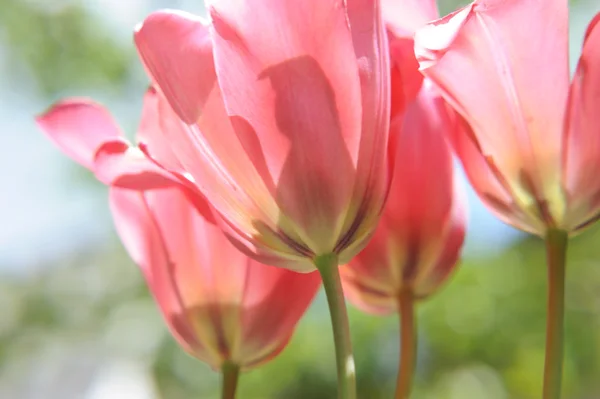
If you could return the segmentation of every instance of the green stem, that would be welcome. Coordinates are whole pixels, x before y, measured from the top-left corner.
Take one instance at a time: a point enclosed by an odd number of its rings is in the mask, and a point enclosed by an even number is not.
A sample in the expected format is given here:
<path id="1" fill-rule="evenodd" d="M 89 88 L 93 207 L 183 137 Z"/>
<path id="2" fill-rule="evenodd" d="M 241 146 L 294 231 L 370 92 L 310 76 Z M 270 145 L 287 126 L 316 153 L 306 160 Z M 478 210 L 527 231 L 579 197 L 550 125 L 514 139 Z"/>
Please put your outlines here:
<path id="1" fill-rule="evenodd" d="M 411 290 L 402 290 L 398 296 L 398 306 L 400 322 L 400 359 L 398 373 L 395 399 L 408 399 L 411 391 L 413 377 L 416 361 L 416 344 L 417 340 L 416 327 L 414 312 L 414 298 Z"/>
<path id="2" fill-rule="evenodd" d="M 565 276 L 566 256 L 568 236 L 566 232 L 561 230 L 549 229 L 545 239 L 546 243 L 548 274 L 547 328 L 546 333 L 546 345 L 543 390 L 543 399 L 560 399 L 561 389 L 563 354 L 564 306 Z"/>
<path id="3" fill-rule="evenodd" d="M 356 399 L 356 380 L 354 360 L 352 350 L 348 317 L 338 267 L 338 262 L 337 255 L 333 254 L 328 254 L 316 257 L 314 262 L 321 276 L 323 283 L 329 307 L 332 325 L 336 356 L 338 387 L 338 397 L 341 399 Z"/>
<path id="4" fill-rule="evenodd" d="M 222 367 L 222 399 L 235 399 L 236 395 L 236 391 L 239 377 L 239 366 L 229 362 L 225 362 Z"/>

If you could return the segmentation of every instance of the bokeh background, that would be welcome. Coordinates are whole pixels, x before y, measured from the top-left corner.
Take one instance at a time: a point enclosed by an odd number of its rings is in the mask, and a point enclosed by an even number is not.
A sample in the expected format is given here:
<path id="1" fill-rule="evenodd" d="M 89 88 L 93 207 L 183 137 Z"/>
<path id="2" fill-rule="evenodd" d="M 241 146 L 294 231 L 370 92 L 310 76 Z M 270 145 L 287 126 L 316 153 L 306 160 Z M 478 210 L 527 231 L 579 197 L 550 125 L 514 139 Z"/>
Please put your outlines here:
<path id="1" fill-rule="evenodd" d="M 107 190 L 81 168 L 59 153 L 34 125 L 33 116 L 43 111 L 54 101 L 65 96 L 89 96 L 107 105 L 130 136 L 136 129 L 146 80 L 131 40 L 132 27 L 154 9 L 169 7 L 204 13 L 202 0 L 0 0 L 0 319 L 0 399 L 181 399 L 218 397 L 219 375 L 183 353 L 170 337 L 135 265 L 128 258 L 114 233 L 107 205 Z M 419 356 L 414 399 L 526 399 L 539 397 L 543 361 L 545 314 L 545 274 L 543 242 L 520 234 L 495 220 L 470 193 L 470 223 L 463 263 L 448 285 L 428 301 L 419 305 Z M 571 241 L 567 287 L 566 351 L 564 399 L 600 399 L 600 229 L 594 228 Z M 329 399 L 335 397 L 335 367 L 327 306 L 321 293 L 302 321 L 289 347 L 274 362 L 242 376 L 239 394 L 240 399 Z M 398 319 L 363 315 L 351 306 L 350 315 L 361 399 L 391 398 L 394 387 L 398 353 Z M 571 2 L 571 66 L 576 62 L 586 24 L 600 8 L 599 0 L 580 0 Z M 457 1 L 441 0 L 440 7 L 445 14 L 459 5 Z"/>

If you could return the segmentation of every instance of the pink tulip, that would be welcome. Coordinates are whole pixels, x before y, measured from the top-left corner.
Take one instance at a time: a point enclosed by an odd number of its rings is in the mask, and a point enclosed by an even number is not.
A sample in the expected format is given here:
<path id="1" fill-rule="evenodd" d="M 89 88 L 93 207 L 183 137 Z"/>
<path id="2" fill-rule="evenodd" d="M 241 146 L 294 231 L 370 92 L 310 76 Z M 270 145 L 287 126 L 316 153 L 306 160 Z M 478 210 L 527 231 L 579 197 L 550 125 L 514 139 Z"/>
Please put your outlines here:
<path id="1" fill-rule="evenodd" d="M 380 223 L 372 239 L 365 249 L 341 270 L 346 296 L 362 310 L 378 314 L 398 311 L 399 292 L 408 291 L 418 299 L 429 295 L 446 279 L 458 260 L 465 233 L 465 197 L 454 176 L 451 151 L 445 138 L 466 127 L 460 117 L 447 105 L 431 82 L 417 77 L 420 73 L 412 48 L 414 31 L 438 16 L 435 0 L 384 0 L 382 5 L 390 39 L 392 65 L 401 65 L 402 74 L 413 78 L 396 81 L 392 72 L 392 111 L 396 108 L 396 103 L 409 104 L 406 113 L 391 115 L 391 139 L 389 149 L 393 163 L 393 178 L 387 203 Z M 399 43 L 410 43 L 411 54 L 394 52 Z M 413 100 L 413 92 L 418 92 L 417 98 Z"/>
<path id="2" fill-rule="evenodd" d="M 202 215 L 179 188 L 158 189 L 141 192 L 113 187 L 109 194 L 114 221 L 121 239 L 132 258 L 139 265 L 171 331 L 177 340 L 189 353 L 220 371 L 226 362 L 245 369 L 258 366 L 277 355 L 287 344 L 297 323 L 312 301 L 320 286 L 319 273 L 302 274 L 262 264 L 250 259 L 234 248 L 217 225 Z M 207 207 L 205 214 L 211 213 Z"/>
<path id="3" fill-rule="evenodd" d="M 208 204 L 196 193 L 183 174 L 166 173 L 151 162 L 125 139 L 108 112 L 99 105 L 86 99 L 69 99 L 58 103 L 37 119 L 44 132 L 69 156 L 94 172 L 101 181 L 110 185 L 110 201 L 116 227 L 127 250 L 140 267 L 173 335 L 188 352 L 219 370 L 226 362 L 242 368 L 254 367 L 275 356 L 285 347 L 297 322 L 311 302 L 320 286 L 320 279 L 317 273 L 301 274 L 261 264 L 248 258 L 235 249 L 219 228 Z M 140 127 L 137 134 L 138 140 L 157 135 L 160 126 L 157 110 L 160 98 L 151 88 L 146 94 Z M 132 182 L 149 191 L 139 191 L 128 189 Z M 128 152 L 126 157 L 114 157 L 124 151 Z"/>
<path id="4" fill-rule="evenodd" d="M 399 311 L 399 294 L 405 291 L 417 299 L 429 296 L 446 280 L 458 261 L 465 234 L 466 214 L 466 195 L 454 172 L 452 153 L 444 135 L 452 129 L 460 128 L 456 116 L 437 93 L 436 89 L 426 80 L 416 100 L 408 106 L 404 119 L 395 120 L 391 128 L 397 136 L 397 142 L 392 146 L 397 158 L 389 197 L 380 223 L 371 241 L 349 264 L 341 268 L 345 294 L 351 302 L 364 311 L 377 314 L 393 313 Z"/>
<path id="5" fill-rule="evenodd" d="M 208 2 L 211 24 L 184 12 L 160 11 L 151 14 L 136 30 L 135 41 L 144 64 L 154 84 L 169 102 L 159 108 L 160 135 L 145 138 L 143 149 L 158 165 L 169 171 L 178 170 L 209 200 L 223 219 L 223 227 L 239 248 L 260 261 L 304 272 L 315 270 L 313 262 L 316 256 L 335 253 L 344 263 L 364 246 L 376 225 L 384 203 L 390 179 L 386 172 L 389 110 L 389 63 L 386 39 L 377 0 L 263 0 L 259 1 L 217 0 Z"/>
<path id="6" fill-rule="evenodd" d="M 522 0 L 518 1 L 478 0 L 462 9 L 428 25 L 417 32 L 415 50 L 423 73 L 440 87 L 446 100 L 461 114 L 472 127 L 472 132 L 464 130 L 453 138 L 454 145 L 470 180 L 482 200 L 499 218 L 520 229 L 542 236 L 549 230 L 562 230 L 573 233 L 595 221 L 600 213 L 600 175 L 596 171 L 600 165 L 600 121 L 598 111 L 600 104 L 600 30 L 597 15 L 588 28 L 582 53 L 573 82 L 569 88 L 568 35 L 568 5 L 566 0 Z"/>

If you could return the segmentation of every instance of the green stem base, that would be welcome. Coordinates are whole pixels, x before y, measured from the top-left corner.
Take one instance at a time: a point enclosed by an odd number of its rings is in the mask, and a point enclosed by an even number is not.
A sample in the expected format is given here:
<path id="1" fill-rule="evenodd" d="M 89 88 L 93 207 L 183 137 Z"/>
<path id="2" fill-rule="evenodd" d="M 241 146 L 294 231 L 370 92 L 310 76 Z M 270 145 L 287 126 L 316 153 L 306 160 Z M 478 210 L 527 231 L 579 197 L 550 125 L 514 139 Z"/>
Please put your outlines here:
<path id="1" fill-rule="evenodd" d="M 315 258 L 314 262 L 321 276 L 329 307 L 332 325 L 334 339 L 336 358 L 338 385 L 338 397 L 341 399 L 356 399 L 356 380 L 354 358 L 353 358 L 349 326 L 348 316 L 338 268 L 338 262 L 337 255 L 333 254 L 327 254 Z"/>
<path id="2" fill-rule="evenodd" d="M 563 354 L 564 307 L 566 255 L 568 238 L 568 234 L 563 230 L 550 229 L 545 237 L 547 255 L 548 277 L 547 321 L 543 395 L 543 399 L 560 399 L 561 392 Z"/>
<path id="3" fill-rule="evenodd" d="M 400 322 L 400 357 L 397 380 L 395 399 L 408 399 L 411 393 L 412 383 L 416 362 L 416 345 L 417 341 L 416 326 L 414 311 L 414 298 L 411 290 L 403 290 L 398 296 L 398 307 Z"/>
<path id="4" fill-rule="evenodd" d="M 239 366 L 229 362 L 225 362 L 222 367 L 222 399 L 235 399 L 236 393 L 239 377 Z"/>

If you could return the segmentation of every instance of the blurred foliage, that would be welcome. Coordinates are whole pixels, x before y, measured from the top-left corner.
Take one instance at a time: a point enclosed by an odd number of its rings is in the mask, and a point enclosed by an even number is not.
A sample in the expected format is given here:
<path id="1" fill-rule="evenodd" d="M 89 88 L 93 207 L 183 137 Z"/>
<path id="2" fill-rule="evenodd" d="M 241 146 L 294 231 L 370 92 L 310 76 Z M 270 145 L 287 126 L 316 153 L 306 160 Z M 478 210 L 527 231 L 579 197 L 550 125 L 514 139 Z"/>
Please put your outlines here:
<path id="1" fill-rule="evenodd" d="M 120 249 L 106 253 L 86 253 L 75 257 L 62 267 L 49 270 L 29 281 L 2 282 L 0 305 L 3 316 L 0 326 L 0 374 L 11 380 L 0 379 L 0 385 L 17 383 L 21 366 L 21 384 L 28 378 L 24 371 L 38 363 L 50 347 L 67 348 L 88 344 L 99 361 L 115 357 L 150 362 L 163 399 L 218 398 L 219 375 L 181 351 L 169 336 L 137 270 Z M 545 314 L 545 267 L 543 242 L 532 238 L 518 243 L 499 255 L 466 260 L 441 292 L 419 306 L 420 343 L 419 362 L 414 399 L 531 399 L 539 397 L 543 361 Z M 600 238 L 600 228 L 571 240 L 567 289 L 566 357 L 564 399 L 596 399 L 600 392 L 600 333 L 600 270 L 597 266 L 600 250 L 596 244 Z M 278 398 L 335 398 L 335 366 L 325 299 L 320 296 L 302 321 L 291 343 L 281 356 L 263 367 L 243 375 L 240 387 L 240 399 Z M 394 387 L 398 353 L 398 329 L 396 317 L 369 317 L 351 307 L 350 316 L 356 358 L 360 398 L 389 398 Z"/>
<path id="2" fill-rule="evenodd" d="M 9 72 L 18 73 L 24 64 L 30 68 L 40 89 L 44 94 L 51 95 L 69 88 L 84 87 L 120 87 L 128 77 L 129 66 L 135 59 L 133 48 L 117 42 L 102 21 L 85 9 L 82 3 L 76 1 L 58 0 L 47 1 L 43 0 L 0 0 L 0 36 L 6 44 Z"/>
<path id="3" fill-rule="evenodd" d="M 218 398 L 219 375 L 183 353 L 169 336 L 138 271 L 116 243 L 108 248 L 96 248 L 44 265 L 44 271 L 26 280 L 2 278 L 0 289 L 0 398 L 81 398 L 100 365 L 128 358 L 149 366 L 164 399 Z M 500 254 L 467 259 L 440 293 L 419 306 L 419 362 L 414 399 L 530 399 L 539 397 L 544 345 L 546 275 L 543 242 L 532 238 L 518 243 Z M 19 77 L 23 65 L 29 67 L 42 94 L 51 97 L 70 88 L 98 88 L 122 91 L 131 76 L 135 52 L 132 45 L 119 43 L 100 19 L 86 11 L 80 1 L 0 0 L 0 37 L 10 72 Z M 596 228 L 572 240 L 569 258 L 564 399 L 592 399 L 600 397 L 600 270 L 598 266 L 600 230 Z M 329 321 L 323 296 L 319 297 L 301 323 L 290 345 L 277 359 L 257 370 L 242 375 L 239 399 L 323 399 L 335 397 L 335 368 Z M 395 317 L 382 318 L 365 315 L 352 308 L 350 313 L 357 368 L 360 399 L 390 398 L 394 388 L 398 354 L 398 326 Z M 457 2 L 443 1 L 439 8 L 448 13 Z"/>

